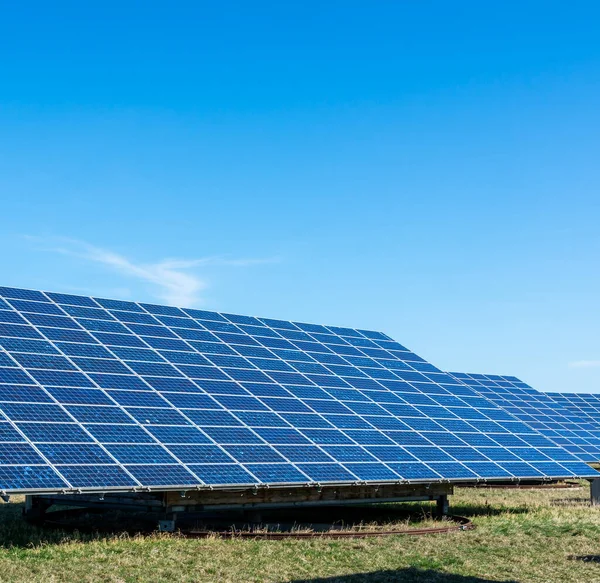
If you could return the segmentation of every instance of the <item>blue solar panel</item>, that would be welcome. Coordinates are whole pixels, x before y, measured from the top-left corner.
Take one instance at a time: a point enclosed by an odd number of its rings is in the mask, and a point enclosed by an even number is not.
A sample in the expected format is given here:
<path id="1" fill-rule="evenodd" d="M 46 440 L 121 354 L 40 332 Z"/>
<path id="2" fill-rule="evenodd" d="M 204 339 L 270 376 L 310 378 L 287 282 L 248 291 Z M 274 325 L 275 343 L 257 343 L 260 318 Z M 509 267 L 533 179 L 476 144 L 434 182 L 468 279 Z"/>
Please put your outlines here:
<path id="1" fill-rule="evenodd" d="M 172 463 L 176 461 L 161 445 L 126 445 L 116 444 L 114 445 L 107 445 L 105 449 L 113 456 L 125 464 L 151 464 Z"/>
<path id="2" fill-rule="evenodd" d="M 522 435 L 520 439 L 537 448 L 556 445 L 571 453 L 570 460 L 579 460 L 583 462 L 600 462 L 600 400 L 594 395 L 559 393 L 545 393 L 537 391 L 516 377 L 508 376 L 459 373 L 449 373 L 455 378 L 461 381 L 501 407 L 507 416 L 519 419 L 522 423 L 536 431 L 538 435 L 532 434 Z M 514 436 L 506 436 L 507 441 L 514 440 Z M 559 461 L 569 461 L 569 457 Z"/>
<path id="3" fill-rule="evenodd" d="M 149 426 L 145 428 L 158 442 L 166 444 L 210 444 L 211 442 L 204 432 L 196 427 L 184 426 Z"/>
<path id="4" fill-rule="evenodd" d="M 595 475 L 589 468 L 538 427 L 537 422 L 493 402 L 486 379 L 450 377 L 382 333 L 130 302 L 8 288 L 0 289 L 0 490 L 32 491 L 77 488 L 88 490 L 266 484 L 385 482 L 522 478 L 536 476 L 555 478 Z M 491 381 L 503 390 L 511 381 L 508 377 Z M 579 444 L 575 430 L 570 447 Z"/>
<path id="5" fill-rule="evenodd" d="M 441 475 L 436 472 L 429 466 L 421 462 L 417 462 L 413 463 L 391 463 L 387 465 L 406 480 L 433 481 L 440 479 Z"/>
<path id="6" fill-rule="evenodd" d="M 281 445 L 274 448 L 285 458 L 292 462 L 316 462 L 331 462 L 332 458 L 325 453 L 322 448 L 313 445 L 297 446 L 285 446 Z"/>
<path id="7" fill-rule="evenodd" d="M 49 489 L 58 489 L 68 487 L 68 483 L 58 473 L 55 469 L 47 465 L 26 466 L 0 466 L 0 483 L 5 491 L 43 491 Z M 87 466 L 80 466 L 83 468 Z"/>
<path id="8" fill-rule="evenodd" d="M 228 484 L 254 484 L 259 481 L 241 466 L 236 464 L 222 464 L 202 464 L 190 466 L 194 472 L 204 483 L 225 485 Z"/>
<path id="9" fill-rule="evenodd" d="M 269 445 L 228 445 L 223 448 L 231 457 L 242 462 L 285 462 L 286 460 Z"/>
<path id="10" fill-rule="evenodd" d="M 234 460 L 221 448 L 215 445 L 188 445 L 171 445 L 168 449 L 176 458 L 185 464 L 218 463 L 232 463 Z"/>
<path id="11" fill-rule="evenodd" d="M 351 482 L 356 480 L 355 475 L 351 473 L 340 464 L 338 463 L 320 463 L 316 464 L 304 463 L 297 463 L 298 467 L 307 475 L 311 476 L 313 481 L 322 482 Z"/>
<path id="12" fill-rule="evenodd" d="M 152 436 L 141 427 L 134 425 L 104 424 L 87 424 L 84 429 L 100 444 L 119 443 L 154 443 Z"/>
<path id="13" fill-rule="evenodd" d="M 39 444 L 36 446 L 43 456 L 53 464 L 112 464 L 114 461 L 99 445 L 86 443 L 50 443 L 48 444 Z"/>
<path id="14" fill-rule="evenodd" d="M 253 475 L 257 477 L 260 482 L 267 483 L 306 483 L 308 476 L 300 471 L 296 466 L 290 463 L 270 464 L 248 464 L 245 466 Z"/>
<path id="15" fill-rule="evenodd" d="M 56 466 L 57 470 L 71 484 L 75 483 L 80 484 L 80 488 L 90 488 L 107 487 L 112 488 L 137 486 L 138 482 L 121 467 L 114 465 L 70 465 L 66 466 Z"/>
<path id="16" fill-rule="evenodd" d="M 23 465 L 34 464 L 42 464 L 44 461 L 31 445 L 24 443 L 0 443 L 0 464 L 6 465 L 7 464 Z"/>
<path id="17" fill-rule="evenodd" d="M 568 412 L 571 417 L 578 419 L 580 426 L 577 437 L 581 437 L 585 435 L 584 431 L 593 431 L 597 437 L 600 437 L 600 399 L 597 394 L 579 393 L 545 393 L 556 405 L 561 407 Z M 596 458 L 596 462 L 600 460 L 600 455 Z M 600 447 L 595 441 L 594 445 Z M 600 450 L 594 452 L 600 454 Z"/>
<path id="18" fill-rule="evenodd" d="M 149 486 L 169 486 L 175 483 L 182 484 L 198 485 L 203 482 L 192 473 L 192 472 L 181 465 L 173 464 L 163 464 L 157 465 L 132 465 L 126 466 L 127 471 L 140 483 L 146 484 Z"/>

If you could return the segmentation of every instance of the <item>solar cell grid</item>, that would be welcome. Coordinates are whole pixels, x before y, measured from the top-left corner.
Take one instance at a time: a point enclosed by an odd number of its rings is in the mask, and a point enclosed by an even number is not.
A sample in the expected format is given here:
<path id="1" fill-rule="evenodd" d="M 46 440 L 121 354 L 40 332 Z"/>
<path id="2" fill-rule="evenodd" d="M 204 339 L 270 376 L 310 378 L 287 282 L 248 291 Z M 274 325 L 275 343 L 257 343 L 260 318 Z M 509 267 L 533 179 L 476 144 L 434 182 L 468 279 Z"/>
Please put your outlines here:
<path id="1" fill-rule="evenodd" d="M 0 410 L 11 431 L 0 432 L 24 447 L 6 448 L 4 456 L 13 470 L 0 473 L 0 489 L 167 487 L 228 484 L 487 479 L 512 477 L 593 475 L 564 450 L 543 453 L 528 444 L 537 433 L 473 391 L 467 385 L 443 373 L 382 333 L 110 300 L 0 288 L 0 382 L 12 387 L 9 392 L 0 390 Z M 517 433 L 525 446 L 500 445 L 506 432 Z"/>

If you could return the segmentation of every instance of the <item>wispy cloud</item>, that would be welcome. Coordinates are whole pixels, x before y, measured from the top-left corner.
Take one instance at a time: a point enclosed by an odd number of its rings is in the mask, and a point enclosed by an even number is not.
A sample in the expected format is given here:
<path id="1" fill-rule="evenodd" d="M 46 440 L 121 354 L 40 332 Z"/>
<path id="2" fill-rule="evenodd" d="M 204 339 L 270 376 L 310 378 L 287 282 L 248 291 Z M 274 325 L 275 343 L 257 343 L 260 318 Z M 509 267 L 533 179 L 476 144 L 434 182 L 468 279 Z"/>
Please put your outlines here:
<path id="1" fill-rule="evenodd" d="M 595 368 L 600 367 L 600 360 L 581 360 L 579 361 L 573 361 L 568 363 L 569 368 Z"/>
<path id="2" fill-rule="evenodd" d="M 64 237 L 46 238 L 27 236 L 26 238 L 39 246 L 43 250 L 76 257 L 91 262 L 103 265 L 126 276 L 149 282 L 155 286 L 155 294 L 157 298 L 171 305 L 191 307 L 201 302 L 201 293 L 207 286 L 207 280 L 192 270 L 207 266 L 227 266 L 242 267 L 275 262 L 275 258 L 260 259 L 254 258 L 233 259 L 225 257 L 209 257 L 190 259 L 167 258 L 153 263 L 137 263 L 118 253 L 78 240 Z"/>

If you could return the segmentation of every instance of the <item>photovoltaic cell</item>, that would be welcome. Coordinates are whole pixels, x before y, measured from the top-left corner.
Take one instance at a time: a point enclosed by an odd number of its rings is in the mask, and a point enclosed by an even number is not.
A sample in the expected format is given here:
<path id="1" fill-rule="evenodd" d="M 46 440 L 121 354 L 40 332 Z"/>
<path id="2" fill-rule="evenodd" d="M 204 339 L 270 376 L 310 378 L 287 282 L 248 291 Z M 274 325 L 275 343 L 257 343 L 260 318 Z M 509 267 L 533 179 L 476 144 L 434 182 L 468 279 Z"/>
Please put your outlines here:
<path id="1" fill-rule="evenodd" d="M 326 326 L 155 305 L 0 287 L 0 490 L 28 492 L 69 489 L 96 490 L 142 488 L 220 487 L 265 484 L 461 481 L 543 477 L 547 478 L 592 477 L 595 473 L 562 446 L 524 416 L 519 408 L 508 409 L 492 397 L 492 389 L 507 389 L 519 379 L 465 378 L 445 374 L 381 332 Z"/>

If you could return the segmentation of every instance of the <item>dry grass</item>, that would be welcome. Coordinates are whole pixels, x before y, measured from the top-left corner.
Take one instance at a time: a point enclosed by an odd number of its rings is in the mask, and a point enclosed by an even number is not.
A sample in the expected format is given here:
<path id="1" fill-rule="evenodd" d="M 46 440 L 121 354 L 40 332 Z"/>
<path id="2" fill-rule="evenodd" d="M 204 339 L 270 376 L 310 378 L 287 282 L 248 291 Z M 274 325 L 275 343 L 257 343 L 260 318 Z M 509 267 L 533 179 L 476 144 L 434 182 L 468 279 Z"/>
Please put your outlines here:
<path id="1" fill-rule="evenodd" d="M 473 519 L 478 528 L 474 531 L 424 537 L 397 536 L 388 538 L 357 540 L 331 540 L 325 539 L 270 541 L 253 540 L 187 539 L 172 535 L 131 536 L 124 535 L 95 536 L 42 530 L 29 526 L 21 520 L 19 501 L 0 506 L 0 581 L 21 582 L 191 582 L 195 581 L 244 582 L 320 581 L 347 583 L 409 582 L 468 583 L 491 581 L 545 582 L 558 583 L 600 582 L 600 563 L 576 558 L 600 556 L 600 509 L 589 507 L 587 486 L 579 490 L 517 491 L 459 489 L 450 501 L 453 512 Z M 405 527 L 407 518 L 398 515 L 397 527 Z"/>

